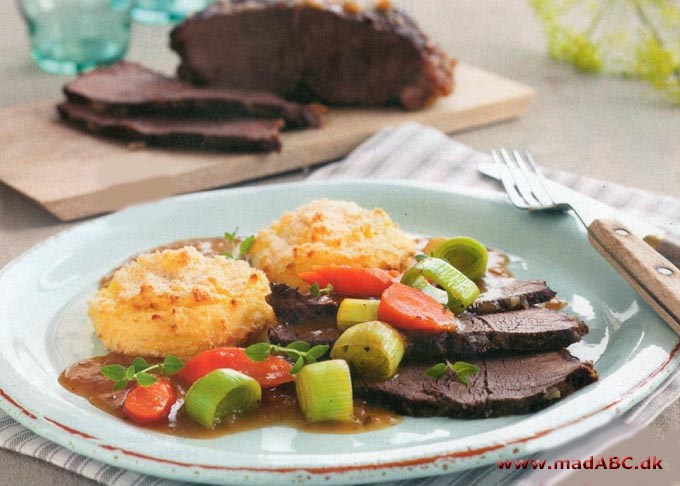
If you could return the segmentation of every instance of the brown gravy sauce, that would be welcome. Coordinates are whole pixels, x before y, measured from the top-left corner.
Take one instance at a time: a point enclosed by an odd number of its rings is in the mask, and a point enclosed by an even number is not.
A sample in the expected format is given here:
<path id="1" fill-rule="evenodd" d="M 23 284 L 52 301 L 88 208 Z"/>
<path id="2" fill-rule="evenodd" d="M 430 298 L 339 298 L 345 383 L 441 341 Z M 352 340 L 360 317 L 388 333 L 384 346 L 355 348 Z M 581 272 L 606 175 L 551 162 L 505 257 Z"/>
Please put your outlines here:
<path id="1" fill-rule="evenodd" d="M 487 274 L 486 281 L 493 281 L 493 277 L 500 277 L 509 278 L 514 277 L 513 273 L 509 270 L 510 258 L 505 254 L 495 249 L 487 248 L 488 254 Z M 552 310 L 559 311 L 565 309 L 568 305 L 567 301 L 556 296 L 549 301 L 538 305 Z M 481 292 L 485 292 L 486 288 L 484 281 L 478 281 L 477 284 Z"/>
<path id="2" fill-rule="evenodd" d="M 145 425 L 130 422 L 137 426 L 172 435 L 194 438 L 211 438 L 268 426 L 290 426 L 307 432 L 345 434 L 350 434 L 382 429 L 399 423 L 402 419 L 400 415 L 372 405 L 358 399 L 354 401 L 354 420 L 350 423 L 310 423 L 306 421 L 298 405 L 294 384 L 290 383 L 271 389 L 263 389 L 262 398 L 259 409 L 249 413 L 229 416 L 218 426 L 213 429 L 206 428 L 196 423 L 185 414 L 182 406 L 187 388 L 180 381 L 171 378 L 178 398 L 173 407 L 168 420 L 157 424 Z M 101 375 L 100 370 L 104 364 L 121 364 L 126 366 L 133 362 L 133 357 L 117 354 L 110 354 L 106 356 L 90 358 L 71 365 L 59 376 L 59 383 L 68 390 L 87 399 L 94 406 L 112 415 L 127 421 L 122 407 L 130 387 L 120 391 L 113 391 L 113 382 Z M 158 362 L 158 359 L 148 358 L 149 363 Z"/>
<path id="3" fill-rule="evenodd" d="M 568 306 L 568 302 L 565 300 L 555 295 L 551 300 L 546 302 L 542 304 L 537 305 L 556 311 L 560 311 L 564 309 Z"/>

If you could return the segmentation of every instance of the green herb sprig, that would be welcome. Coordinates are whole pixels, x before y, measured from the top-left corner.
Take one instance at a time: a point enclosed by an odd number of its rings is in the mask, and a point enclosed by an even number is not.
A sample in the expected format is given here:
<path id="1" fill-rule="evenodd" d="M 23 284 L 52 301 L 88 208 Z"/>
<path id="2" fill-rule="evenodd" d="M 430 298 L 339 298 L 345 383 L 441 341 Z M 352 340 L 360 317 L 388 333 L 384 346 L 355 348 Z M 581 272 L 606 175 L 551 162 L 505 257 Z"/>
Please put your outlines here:
<path id="1" fill-rule="evenodd" d="M 305 364 L 314 363 L 328 352 L 330 348 L 328 345 L 318 345 L 312 346 L 308 343 L 304 341 L 296 341 L 286 346 L 273 345 L 265 342 L 256 343 L 247 347 L 245 351 L 246 355 L 252 360 L 258 362 L 264 361 L 272 354 L 283 354 L 295 362 L 291 370 L 291 374 L 295 374 L 300 371 Z"/>
<path id="2" fill-rule="evenodd" d="M 250 235 L 241 241 L 239 248 L 239 259 L 244 258 L 250 251 L 255 241 L 255 235 Z"/>
<path id="3" fill-rule="evenodd" d="M 240 242 L 238 249 L 238 257 L 234 256 L 233 252 L 228 251 L 223 253 L 223 257 L 224 256 L 231 259 L 243 259 L 250 251 L 255 241 L 255 235 L 249 235 Z M 224 232 L 224 238 L 231 243 L 235 244 L 238 238 L 237 233 L 239 229 L 237 226 L 232 232 Z"/>
<path id="4" fill-rule="evenodd" d="M 238 225 L 231 233 L 229 232 L 225 232 L 224 234 L 224 238 L 228 241 L 233 243 L 236 241 L 239 228 Z"/>
<path id="5" fill-rule="evenodd" d="M 324 295 L 329 295 L 333 292 L 334 288 L 330 283 L 325 287 L 321 289 L 318 283 L 316 282 L 310 286 L 309 291 L 312 295 L 318 298 Z"/>
<path id="6" fill-rule="evenodd" d="M 100 371 L 102 375 L 115 382 L 114 386 L 114 390 L 120 390 L 124 388 L 131 382 L 136 382 L 140 385 L 146 387 L 155 384 L 158 380 L 158 375 L 169 376 L 181 370 L 185 364 L 183 360 L 173 355 L 167 355 L 162 363 L 152 365 L 143 358 L 139 357 L 135 358 L 132 364 L 127 367 L 117 364 L 106 365 L 102 367 Z"/>
<path id="7" fill-rule="evenodd" d="M 437 364 L 427 370 L 425 374 L 430 377 L 437 378 L 443 376 L 449 369 L 453 371 L 459 380 L 467 386 L 469 383 L 468 377 L 475 375 L 480 371 L 480 368 L 467 362 L 459 361 L 451 363 L 448 359 L 444 362 Z"/>

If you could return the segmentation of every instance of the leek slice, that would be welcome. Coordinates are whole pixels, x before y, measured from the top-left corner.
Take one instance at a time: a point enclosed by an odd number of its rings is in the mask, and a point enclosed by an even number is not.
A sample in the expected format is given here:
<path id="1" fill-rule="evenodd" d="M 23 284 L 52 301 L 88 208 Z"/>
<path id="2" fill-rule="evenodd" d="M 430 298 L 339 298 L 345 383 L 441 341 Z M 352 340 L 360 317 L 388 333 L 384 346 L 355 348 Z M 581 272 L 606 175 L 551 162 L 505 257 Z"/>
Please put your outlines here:
<path id="1" fill-rule="evenodd" d="M 189 389 L 185 398 L 185 410 L 188 416 L 205 427 L 212 428 L 219 424 L 224 416 L 234 413 L 242 413 L 258 406 L 261 399 L 261 387 L 256 380 L 240 372 L 230 369 L 217 369 L 196 380 Z"/>
<path id="2" fill-rule="evenodd" d="M 337 328 L 346 329 L 352 326 L 363 322 L 374 321 L 378 319 L 378 309 L 380 302 L 379 300 L 358 299 L 350 298 L 345 298 L 341 303 L 338 309 L 337 316 Z"/>
<path id="3" fill-rule="evenodd" d="M 421 252 L 427 256 L 431 256 L 436 248 L 448 239 L 447 237 L 434 237 L 429 240 Z"/>
<path id="4" fill-rule="evenodd" d="M 429 280 L 437 284 L 445 290 L 448 296 L 447 307 L 456 314 L 463 312 L 479 296 L 479 290 L 475 283 L 446 261 L 438 258 L 423 257 L 402 276 L 401 283 L 411 286 L 415 286 L 424 285 L 421 278 Z M 432 289 L 426 290 L 422 288 L 420 289 L 431 295 Z"/>
<path id="5" fill-rule="evenodd" d="M 336 359 L 305 365 L 297 375 L 295 383 L 297 396 L 302 412 L 309 421 L 316 422 L 330 421 L 343 422 L 351 422 L 353 418 L 353 402 L 351 378 L 348 365 L 345 361 Z"/>
<path id="6" fill-rule="evenodd" d="M 352 370 L 363 376 L 381 378 L 389 378 L 395 373 L 404 355 L 406 346 L 404 337 L 396 330 L 387 324 L 379 321 L 371 321 L 358 324 L 346 330 L 335 343 L 329 356 L 334 359 L 342 359 L 348 362 Z"/>
<path id="7" fill-rule="evenodd" d="M 409 284 L 410 286 L 418 289 L 422 291 L 426 294 L 432 297 L 444 306 L 448 306 L 448 302 L 449 298 L 447 292 L 434 286 L 423 276 L 419 276 Z M 402 281 L 403 284 L 403 278 Z"/>
<path id="8" fill-rule="evenodd" d="M 448 261 L 451 265 L 467 276 L 470 280 L 477 280 L 481 278 L 485 275 L 488 261 L 488 253 L 486 248 L 478 241 L 468 237 L 455 237 L 440 243 L 432 250 L 431 256 Z"/>

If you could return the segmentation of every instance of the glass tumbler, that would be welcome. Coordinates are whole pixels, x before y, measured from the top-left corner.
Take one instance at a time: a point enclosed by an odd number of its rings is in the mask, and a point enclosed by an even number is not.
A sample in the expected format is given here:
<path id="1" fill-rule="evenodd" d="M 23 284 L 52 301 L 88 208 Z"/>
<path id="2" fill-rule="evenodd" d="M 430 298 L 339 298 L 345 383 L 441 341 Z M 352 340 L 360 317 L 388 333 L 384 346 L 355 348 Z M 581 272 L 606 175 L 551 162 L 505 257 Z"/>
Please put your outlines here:
<path id="1" fill-rule="evenodd" d="M 132 15 L 134 20 L 144 24 L 159 25 L 181 21 L 191 14 L 204 9 L 215 2 L 217 0 L 136 0 Z"/>
<path id="2" fill-rule="evenodd" d="M 123 58 L 129 46 L 131 22 L 131 11 L 134 0 L 19 0 L 19 6 L 28 26 L 31 48 L 31 55 L 40 68 L 48 72 L 62 74 L 72 74 L 115 62 Z"/>

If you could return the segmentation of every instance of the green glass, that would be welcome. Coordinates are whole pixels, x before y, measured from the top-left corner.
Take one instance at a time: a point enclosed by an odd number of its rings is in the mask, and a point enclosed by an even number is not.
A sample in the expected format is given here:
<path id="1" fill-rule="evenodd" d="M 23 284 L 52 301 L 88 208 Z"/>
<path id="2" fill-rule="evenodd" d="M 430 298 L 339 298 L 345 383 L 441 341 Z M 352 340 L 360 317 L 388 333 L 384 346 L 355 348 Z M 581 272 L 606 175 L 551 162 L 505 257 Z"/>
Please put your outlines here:
<path id="1" fill-rule="evenodd" d="M 31 55 L 40 68 L 48 72 L 62 74 L 73 74 L 91 69 L 100 65 L 110 64 L 123 58 L 128 48 L 130 36 L 131 20 L 130 15 L 134 0 L 19 0 L 20 8 L 28 26 L 31 46 Z"/>
<path id="2" fill-rule="evenodd" d="M 160 25 L 178 22 L 185 19 L 188 16 L 196 12 L 204 9 L 215 2 L 217 0 L 136 0 L 132 15 L 134 20 L 140 23 L 155 25 Z"/>

